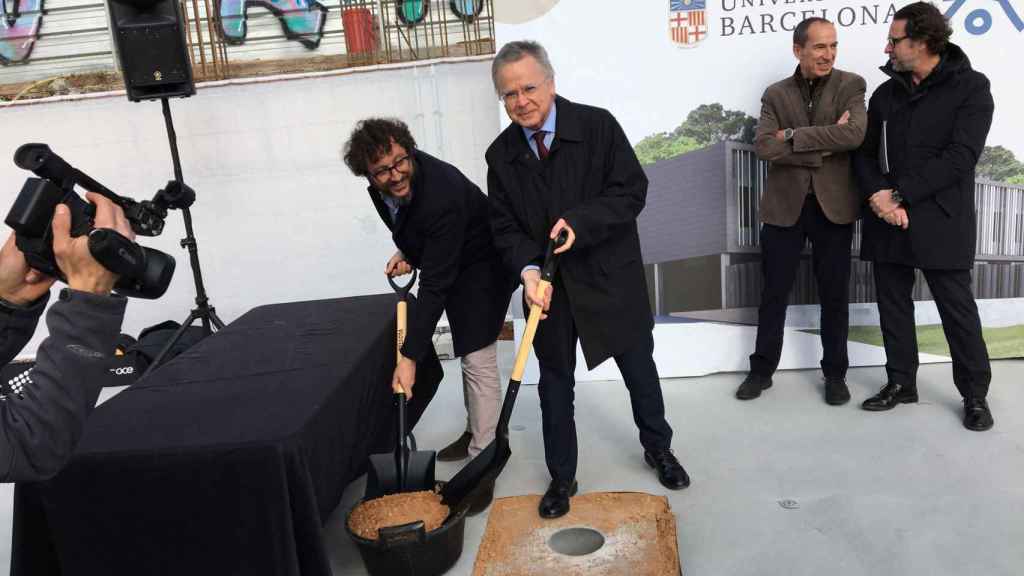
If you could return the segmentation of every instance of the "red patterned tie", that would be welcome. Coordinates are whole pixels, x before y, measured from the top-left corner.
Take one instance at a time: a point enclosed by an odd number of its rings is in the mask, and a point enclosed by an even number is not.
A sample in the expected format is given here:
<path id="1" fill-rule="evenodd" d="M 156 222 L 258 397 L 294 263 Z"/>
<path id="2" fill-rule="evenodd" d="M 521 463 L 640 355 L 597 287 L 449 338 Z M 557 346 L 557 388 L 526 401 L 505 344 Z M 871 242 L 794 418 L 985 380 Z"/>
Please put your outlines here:
<path id="1" fill-rule="evenodd" d="M 534 133 L 532 137 L 537 145 L 538 156 L 540 160 L 544 160 L 548 157 L 549 151 L 544 142 L 546 134 L 546 132 L 541 130 Z"/>

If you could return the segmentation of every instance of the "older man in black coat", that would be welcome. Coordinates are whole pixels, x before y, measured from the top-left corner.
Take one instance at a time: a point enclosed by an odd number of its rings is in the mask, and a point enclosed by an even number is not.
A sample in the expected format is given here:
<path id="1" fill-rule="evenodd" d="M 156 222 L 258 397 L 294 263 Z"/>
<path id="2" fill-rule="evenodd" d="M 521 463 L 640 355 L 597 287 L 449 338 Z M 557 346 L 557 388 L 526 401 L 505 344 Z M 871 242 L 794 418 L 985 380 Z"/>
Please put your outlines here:
<path id="1" fill-rule="evenodd" d="M 891 59 L 881 70 L 891 77 L 870 97 L 868 134 L 855 160 L 856 177 L 872 211 L 865 211 L 861 258 L 872 261 L 884 344 L 886 349 L 888 382 L 877 395 L 862 403 L 865 410 L 879 411 L 918 401 L 916 378 L 918 359 L 912 292 L 916 269 L 921 269 L 933 295 L 952 356 L 954 382 L 964 399 L 964 426 L 972 430 L 988 430 L 994 423 L 986 400 L 991 371 L 976 304 L 970 289 L 976 242 L 976 218 L 974 208 L 975 169 L 991 124 L 994 106 L 987 78 L 973 69 L 963 50 L 948 41 L 951 30 L 937 7 L 919 1 L 900 9 L 893 18 L 885 51 Z"/>
<path id="2" fill-rule="evenodd" d="M 388 228 L 399 251 L 386 264 L 385 273 L 392 276 L 409 273 L 413 267 L 421 270 L 417 305 L 412 311 L 400 361 L 394 373 L 393 385 L 411 395 L 417 362 L 431 349 L 433 335 L 442 312 L 446 312 L 451 328 L 455 355 L 462 358 L 463 383 L 468 419 L 466 432 L 438 456 L 454 460 L 478 454 L 494 437 L 501 400 L 501 386 L 497 366 L 496 341 L 504 323 L 510 298 L 516 287 L 516 276 L 506 273 L 494 245 L 488 218 L 488 201 L 482 191 L 453 166 L 417 149 L 413 138 L 405 124 L 397 120 L 373 118 L 360 122 L 346 145 L 345 160 L 354 173 L 368 177 L 370 198 Z"/>
<path id="3" fill-rule="evenodd" d="M 523 280 L 526 303 L 541 303 L 547 312 L 533 343 L 540 367 L 539 386 L 546 460 L 552 481 L 539 506 L 540 516 L 553 519 L 569 511 L 569 497 L 576 492 L 577 442 L 573 411 L 576 338 L 580 339 L 588 369 L 613 356 L 629 390 L 646 462 L 657 470 L 661 483 L 672 490 L 686 487 L 690 479 L 671 451 L 672 430 L 666 420 L 659 378 L 653 358 L 653 318 L 648 301 L 636 220 L 645 203 L 647 179 L 620 126 L 608 111 L 570 102 L 555 95 L 553 71 L 544 48 L 533 42 L 511 42 L 501 49 L 492 66 L 494 85 L 513 123 L 497 137 L 486 153 L 491 216 L 496 245 L 508 268 Z M 552 293 L 538 294 L 539 267 L 548 240 L 564 229 L 569 233 Z"/>

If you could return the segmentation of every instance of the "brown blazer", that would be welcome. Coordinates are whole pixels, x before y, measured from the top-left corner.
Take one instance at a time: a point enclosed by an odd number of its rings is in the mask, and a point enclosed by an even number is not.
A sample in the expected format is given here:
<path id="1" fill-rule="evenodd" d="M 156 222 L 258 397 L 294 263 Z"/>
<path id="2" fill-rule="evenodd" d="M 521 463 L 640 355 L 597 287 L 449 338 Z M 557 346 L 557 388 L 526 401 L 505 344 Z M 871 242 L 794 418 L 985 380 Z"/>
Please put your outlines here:
<path id="1" fill-rule="evenodd" d="M 760 218 L 763 223 L 786 227 L 796 225 L 807 194 L 811 191 L 815 194 L 827 219 L 838 224 L 852 223 L 859 217 L 861 199 L 852 179 L 850 152 L 858 148 L 864 138 L 867 124 L 865 105 L 866 84 L 863 78 L 855 74 L 835 69 L 819 88 L 812 123 L 804 97 L 807 87 L 798 69 L 795 74 L 768 87 L 762 97 L 762 108 L 755 140 L 756 153 L 762 160 L 769 161 L 768 178 L 760 209 Z M 779 141 L 775 136 L 777 130 L 795 128 L 792 141 Z M 846 110 L 851 113 L 846 125 L 835 124 Z"/>

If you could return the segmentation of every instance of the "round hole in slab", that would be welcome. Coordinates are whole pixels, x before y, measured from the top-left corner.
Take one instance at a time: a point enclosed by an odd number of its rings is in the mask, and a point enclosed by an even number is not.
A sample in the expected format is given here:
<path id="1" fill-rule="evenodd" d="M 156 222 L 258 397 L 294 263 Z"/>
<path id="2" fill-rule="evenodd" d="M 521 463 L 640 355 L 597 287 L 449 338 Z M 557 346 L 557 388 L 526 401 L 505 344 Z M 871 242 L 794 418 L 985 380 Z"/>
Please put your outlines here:
<path id="1" fill-rule="evenodd" d="M 582 556 L 590 554 L 600 549 L 605 544 L 605 537 L 599 532 L 589 528 L 576 527 L 558 531 L 551 536 L 548 542 L 549 547 L 557 553 L 570 556 Z"/>

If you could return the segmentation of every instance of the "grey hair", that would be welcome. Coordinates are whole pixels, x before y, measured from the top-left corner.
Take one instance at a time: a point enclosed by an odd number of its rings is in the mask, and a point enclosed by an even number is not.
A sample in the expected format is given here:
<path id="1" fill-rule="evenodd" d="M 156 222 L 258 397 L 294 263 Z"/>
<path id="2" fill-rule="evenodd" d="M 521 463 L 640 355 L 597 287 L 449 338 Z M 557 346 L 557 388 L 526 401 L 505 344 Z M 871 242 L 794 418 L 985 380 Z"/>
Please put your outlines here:
<path id="1" fill-rule="evenodd" d="M 539 42 L 528 40 L 508 42 L 500 50 L 495 57 L 492 64 L 492 82 L 496 92 L 501 92 L 498 83 L 498 74 L 502 67 L 518 61 L 527 56 L 533 57 L 544 70 L 548 78 L 554 78 L 554 71 L 545 48 Z"/>
<path id="2" fill-rule="evenodd" d="M 812 25 L 816 23 L 827 24 L 831 26 L 835 26 L 832 22 L 825 18 L 819 17 L 809 17 L 799 23 L 794 30 L 793 35 L 793 44 L 803 47 L 806 45 L 809 35 L 809 30 Z"/>

